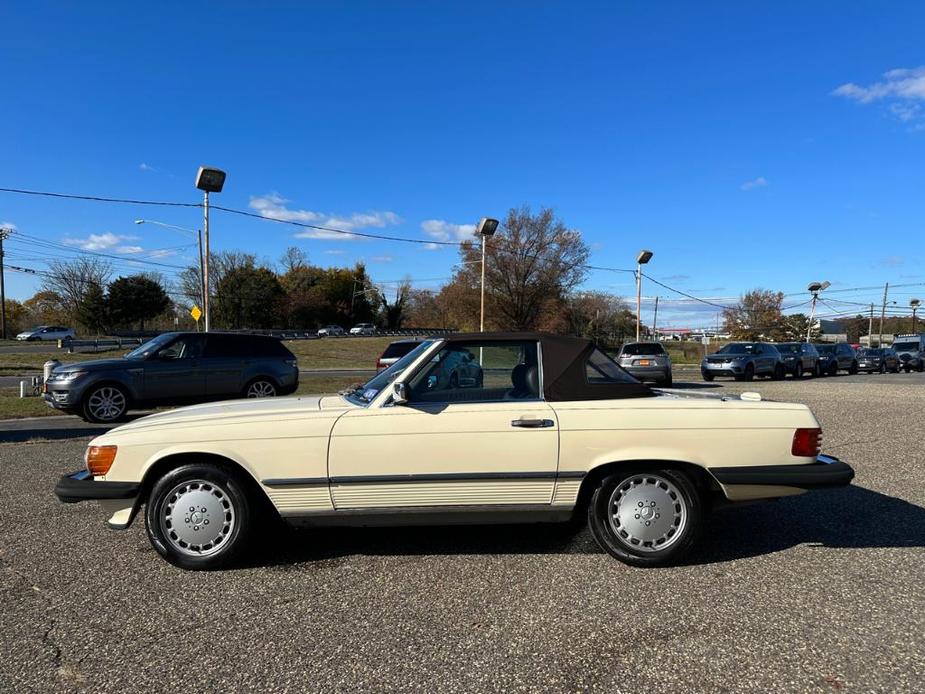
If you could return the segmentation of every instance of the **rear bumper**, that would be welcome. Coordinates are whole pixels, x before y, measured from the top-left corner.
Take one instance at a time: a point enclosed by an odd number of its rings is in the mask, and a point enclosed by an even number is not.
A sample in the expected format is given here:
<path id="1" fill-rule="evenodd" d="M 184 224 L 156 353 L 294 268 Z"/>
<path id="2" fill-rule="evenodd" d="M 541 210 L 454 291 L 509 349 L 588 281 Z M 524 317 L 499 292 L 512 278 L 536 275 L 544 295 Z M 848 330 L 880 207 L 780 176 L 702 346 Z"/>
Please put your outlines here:
<path id="1" fill-rule="evenodd" d="M 131 482 L 100 481 L 94 480 L 87 470 L 81 470 L 61 477 L 55 487 L 54 492 L 61 503 L 74 503 L 89 500 L 111 500 L 134 499 L 140 493 L 140 484 Z"/>
<path id="2" fill-rule="evenodd" d="M 783 487 L 793 487 L 801 489 L 813 489 L 848 485 L 854 477 L 854 471 L 849 465 L 831 456 L 819 455 L 814 463 L 799 465 L 781 465 L 715 468 L 708 470 L 718 482 L 724 485 L 749 485 Z"/>
<path id="3" fill-rule="evenodd" d="M 623 366 L 622 368 L 635 377 L 639 379 L 645 379 L 649 378 L 656 379 L 664 379 L 668 377 L 671 372 L 671 368 L 667 366 Z"/>

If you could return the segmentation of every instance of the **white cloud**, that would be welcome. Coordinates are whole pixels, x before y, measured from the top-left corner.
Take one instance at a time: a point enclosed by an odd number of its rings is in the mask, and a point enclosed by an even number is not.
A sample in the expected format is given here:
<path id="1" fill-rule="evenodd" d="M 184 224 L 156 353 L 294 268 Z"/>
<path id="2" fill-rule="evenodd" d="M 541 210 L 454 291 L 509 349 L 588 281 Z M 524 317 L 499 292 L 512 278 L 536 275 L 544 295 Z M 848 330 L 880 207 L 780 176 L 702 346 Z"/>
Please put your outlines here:
<path id="1" fill-rule="evenodd" d="M 389 263 L 394 260 L 393 256 L 389 255 L 380 255 L 378 256 L 374 256 L 370 259 L 372 263 L 373 262 L 384 263 Z"/>
<path id="2" fill-rule="evenodd" d="M 144 249 L 138 246 L 124 245 L 124 242 L 129 241 L 137 240 L 139 237 L 126 235 L 117 235 L 110 232 L 100 234 L 91 234 L 85 238 L 67 238 L 63 239 L 63 243 L 89 251 L 99 251 L 112 250 L 123 253 L 136 253 Z"/>
<path id="3" fill-rule="evenodd" d="M 440 250 L 441 246 L 435 243 L 427 243 L 422 246 L 423 250 L 432 251 Z"/>
<path id="4" fill-rule="evenodd" d="M 746 191 L 768 186 L 770 184 L 765 177 L 760 176 L 752 180 L 744 182 L 740 187 L 741 190 Z"/>
<path id="5" fill-rule="evenodd" d="M 883 74 L 883 80 L 864 86 L 853 83 L 842 84 L 831 93 L 863 104 L 882 102 L 887 104 L 887 110 L 894 117 L 903 122 L 921 121 L 925 113 L 922 108 L 925 103 L 925 66 L 908 69 L 904 68 L 891 70 Z"/>
<path id="6" fill-rule="evenodd" d="M 455 224 L 443 220 L 431 219 L 421 223 L 421 229 L 429 236 L 437 241 L 443 242 L 472 240 L 476 229 L 476 224 Z M 430 250 L 438 248 L 438 244 L 428 244 L 426 247 Z"/>
<path id="7" fill-rule="evenodd" d="M 157 172 L 156 168 L 146 163 L 142 162 L 139 166 L 139 170 L 146 172 Z"/>
<path id="8" fill-rule="evenodd" d="M 330 255 L 343 255 L 347 252 L 346 251 L 342 249 L 328 249 L 324 251 L 324 253 Z"/>
<path id="9" fill-rule="evenodd" d="M 15 231 L 19 228 L 13 222 L 6 221 L 2 221 L 4 222 L 0 222 L 0 229 L 5 229 Z"/>
<path id="10" fill-rule="evenodd" d="M 249 206 L 265 218 L 302 223 L 351 231 L 367 228 L 380 228 L 401 224 L 402 218 L 392 211 L 374 211 L 343 216 L 302 209 L 290 209 L 286 204 L 290 201 L 274 192 L 261 196 L 251 196 Z M 347 240 L 361 238 L 357 236 L 319 229 L 305 229 L 294 234 L 294 238 L 303 238 L 327 240 Z"/>

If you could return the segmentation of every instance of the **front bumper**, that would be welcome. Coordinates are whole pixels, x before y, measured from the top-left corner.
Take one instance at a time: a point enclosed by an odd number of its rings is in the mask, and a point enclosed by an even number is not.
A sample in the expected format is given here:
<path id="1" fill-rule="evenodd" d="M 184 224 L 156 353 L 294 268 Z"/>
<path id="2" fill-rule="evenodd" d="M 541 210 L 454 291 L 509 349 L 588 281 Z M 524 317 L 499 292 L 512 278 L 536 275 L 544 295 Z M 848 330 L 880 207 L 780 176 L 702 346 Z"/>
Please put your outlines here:
<path id="1" fill-rule="evenodd" d="M 132 482 L 102 481 L 94 480 L 87 470 L 81 470 L 61 477 L 55 487 L 54 492 L 61 503 L 75 503 L 88 500 L 114 500 L 133 499 L 139 495 L 141 484 Z"/>
<path id="2" fill-rule="evenodd" d="M 708 470 L 721 485 L 748 485 L 786 487 L 792 487 L 802 489 L 814 489 L 849 485 L 854 476 L 854 471 L 850 466 L 834 457 L 820 454 L 813 463 L 800 465 L 780 465 L 714 468 Z"/>

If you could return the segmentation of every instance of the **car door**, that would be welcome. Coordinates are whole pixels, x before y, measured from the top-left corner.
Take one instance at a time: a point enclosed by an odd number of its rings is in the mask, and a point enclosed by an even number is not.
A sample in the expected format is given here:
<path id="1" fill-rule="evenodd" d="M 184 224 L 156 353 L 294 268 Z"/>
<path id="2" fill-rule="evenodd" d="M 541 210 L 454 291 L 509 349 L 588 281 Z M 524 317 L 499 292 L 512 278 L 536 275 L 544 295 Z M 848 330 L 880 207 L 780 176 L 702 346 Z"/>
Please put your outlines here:
<path id="1" fill-rule="evenodd" d="M 245 361 L 247 354 L 245 336 L 211 333 L 207 336 L 202 365 L 205 376 L 206 397 L 213 398 L 229 397 L 240 395 L 243 389 L 242 376 L 245 366 Z"/>
<path id="2" fill-rule="evenodd" d="M 180 336 L 147 359 L 144 363 L 144 378 L 143 397 L 146 401 L 168 403 L 202 399 L 205 395 L 205 376 L 201 366 L 201 358 L 205 335 L 187 334 Z"/>
<path id="3" fill-rule="evenodd" d="M 486 342 L 446 343 L 414 374 L 404 379 L 409 402 L 399 405 L 391 403 L 386 395 L 377 399 L 379 405 L 349 411 L 338 420 L 332 431 L 328 466 L 332 499 L 336 509 L 530 506 L 551 504 L 558 461 L 558 427 L 554 411 L 540 396 L 540 373 L 537 342 Z"/>

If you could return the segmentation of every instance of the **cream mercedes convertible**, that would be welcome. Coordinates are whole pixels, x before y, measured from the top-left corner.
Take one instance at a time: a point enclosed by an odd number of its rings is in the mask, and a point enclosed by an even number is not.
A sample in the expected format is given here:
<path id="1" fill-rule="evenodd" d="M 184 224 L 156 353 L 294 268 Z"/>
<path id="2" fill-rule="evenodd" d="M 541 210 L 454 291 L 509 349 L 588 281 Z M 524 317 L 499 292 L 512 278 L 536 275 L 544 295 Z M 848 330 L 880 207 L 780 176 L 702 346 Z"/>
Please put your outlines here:
<path id="1" fill-rule="evenodd" d="M 315 525 L 354 525 L 549 522 L 586 514 L 591 531 L 602 548 L 628 565 L 651 567 L 677 562 L 695 545 L 707 512 L 717 500 L 744 501 L 798 494 L 808 489 L 849 484 L 854 472 L 844 463 L 819 453 L 821 430 L 812 412 L 804 405 L 763 401 L 756 393 L 735 397 L 708 397 L 654 390 L 634 379 L 588 340 L 532 333 L 459 334 L 427 340 L 363 386 L 339 395 L 232 401 L 184 408 L 148 416 L 93 439 L 85 454 L 86 469 L 61 478 L 54 491 L 62 502 L 99 500 L 113 528 L 127 528 L 143 505 L 150 543 L 170 562 L 188 569 L 216 568 L 238 559 L 252 540 L 259 521 L 278 515 L 288 522 Z"/>

